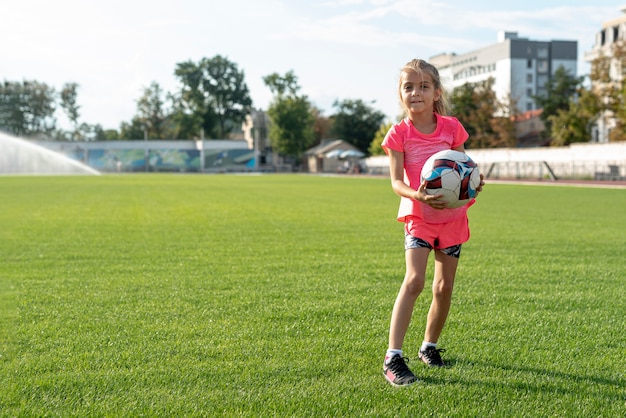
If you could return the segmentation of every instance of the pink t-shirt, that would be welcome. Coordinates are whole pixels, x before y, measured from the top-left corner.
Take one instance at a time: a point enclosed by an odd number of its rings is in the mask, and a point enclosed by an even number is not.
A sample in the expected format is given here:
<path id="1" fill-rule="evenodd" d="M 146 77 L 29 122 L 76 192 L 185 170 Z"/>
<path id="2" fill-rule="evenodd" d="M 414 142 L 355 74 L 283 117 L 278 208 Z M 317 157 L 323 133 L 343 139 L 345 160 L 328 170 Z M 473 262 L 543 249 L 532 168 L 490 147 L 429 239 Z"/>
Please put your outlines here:
<path id="1" fill-rule="evenodd" d="M 443 116 L 435 113 L 437 124 L 435 131 L 430 134 L 425 134 L 418 131 L 407 117 L 389 130 L 382 144 L 383 148 L 388 155 L 390 149 L 404 153 L 404 181 L 415 190 L 419 188 L 421 181 L 421 171 L 424 164 L 429 157 L 439 151 L 455 148 L 465 143 L 469 136 L 463 126 L 454 116 Z M 411 199 L 402 197 L 398 213 L 398 220 L 404 222 L 407 217 L 415 217 L 429 223 L 444 223 L 452 221 L 466 214 L 468 208 L 474 200 L 460 208 L 437 210 L 421 202 Z"/>

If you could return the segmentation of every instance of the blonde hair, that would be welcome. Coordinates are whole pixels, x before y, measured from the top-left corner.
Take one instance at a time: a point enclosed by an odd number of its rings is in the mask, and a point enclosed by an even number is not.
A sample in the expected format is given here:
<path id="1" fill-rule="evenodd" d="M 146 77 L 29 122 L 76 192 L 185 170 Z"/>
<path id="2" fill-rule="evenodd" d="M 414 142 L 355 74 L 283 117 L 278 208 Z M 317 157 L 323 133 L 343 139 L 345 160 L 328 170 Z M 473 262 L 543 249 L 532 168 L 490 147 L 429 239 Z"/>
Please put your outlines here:
<path id="1" fill-rule="evenodd" d="M 401 73 L 415 72 L 419 75 L 423 75 L 425 74 L 431 77 L 434 84 L 434 88 L 440 92 L 440 98 L 434 102 L 434 112 L 445 116 L 448 112 L 448 103 L 438 70 L 435 66 L 421 59 L 413 59 L 405 64 L 401 69 Z M 404 111 L 408 113 L 402 101 L 402 77 L 400 77 L 398 92 Z"/>

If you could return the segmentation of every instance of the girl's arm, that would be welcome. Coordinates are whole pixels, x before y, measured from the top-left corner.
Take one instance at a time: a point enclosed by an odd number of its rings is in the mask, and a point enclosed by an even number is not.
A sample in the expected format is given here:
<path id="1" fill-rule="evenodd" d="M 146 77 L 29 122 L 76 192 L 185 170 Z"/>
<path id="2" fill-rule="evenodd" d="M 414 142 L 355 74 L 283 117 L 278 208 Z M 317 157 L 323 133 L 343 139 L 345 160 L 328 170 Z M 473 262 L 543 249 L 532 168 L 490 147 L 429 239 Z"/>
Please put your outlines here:
<path id="1" fill-rule="evenodd" d="M 389 150 L 390 173 L 392 189 L 399 196 L 423 202 L 434 208 L 439 209 L 444 209 L 447 205 L 446 201 L 439 200 L 443 195 L 428 195 L 425 191 L 425 182 L 422 182 L 418 190 L 414 190 L 404 182 L 404 153 L 390 149 Z"/>

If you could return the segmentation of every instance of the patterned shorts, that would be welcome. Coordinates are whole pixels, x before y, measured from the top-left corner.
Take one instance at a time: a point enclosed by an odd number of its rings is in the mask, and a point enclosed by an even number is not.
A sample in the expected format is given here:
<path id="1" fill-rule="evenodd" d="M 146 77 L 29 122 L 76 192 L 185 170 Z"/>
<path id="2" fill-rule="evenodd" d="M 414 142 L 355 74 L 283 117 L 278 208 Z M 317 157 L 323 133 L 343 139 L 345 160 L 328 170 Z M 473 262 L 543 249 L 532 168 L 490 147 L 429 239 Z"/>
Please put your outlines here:
<path id="1" fill-rule="evenodd" d="M 431 250 L 433 249 L 433 246 L 424 240 L 423 239 L 414 237 L 409 234 L 405 234 L 405 250 L 419 248 L 427 248 Z M 455 245 L 445 248 L 439 250 L 446 255 L 451 256 L 458 259 L 460 256 L 462 244 Z"/>

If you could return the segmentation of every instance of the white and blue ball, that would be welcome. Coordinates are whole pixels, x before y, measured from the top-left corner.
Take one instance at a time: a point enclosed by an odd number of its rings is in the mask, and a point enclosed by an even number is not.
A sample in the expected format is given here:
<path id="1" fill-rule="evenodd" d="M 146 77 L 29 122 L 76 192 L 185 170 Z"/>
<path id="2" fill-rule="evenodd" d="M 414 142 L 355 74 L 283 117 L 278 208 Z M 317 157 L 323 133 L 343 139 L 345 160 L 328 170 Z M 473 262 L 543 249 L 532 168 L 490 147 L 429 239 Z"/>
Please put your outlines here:
<path id="1" fill-rule="evenodd" d="M 477 192 L 476 190 L 480 184 L 480 173 L 476 163 L 464 152 L 449 150 L 445 150 L 436 153 L 429 158 L 424 165 L 421 174 L 422 182 L 426 180 L 426 192 L 431 195 L 439 194 L 443 195 L 442 200 L 447 201 L 447 208 L 457 208 L 463 206 L 476 196 Z"/>

